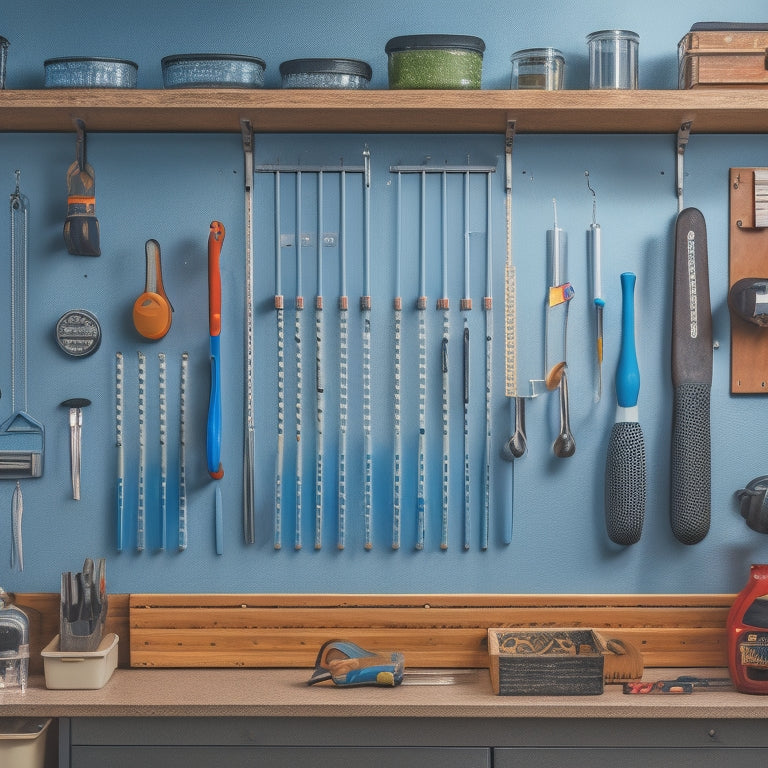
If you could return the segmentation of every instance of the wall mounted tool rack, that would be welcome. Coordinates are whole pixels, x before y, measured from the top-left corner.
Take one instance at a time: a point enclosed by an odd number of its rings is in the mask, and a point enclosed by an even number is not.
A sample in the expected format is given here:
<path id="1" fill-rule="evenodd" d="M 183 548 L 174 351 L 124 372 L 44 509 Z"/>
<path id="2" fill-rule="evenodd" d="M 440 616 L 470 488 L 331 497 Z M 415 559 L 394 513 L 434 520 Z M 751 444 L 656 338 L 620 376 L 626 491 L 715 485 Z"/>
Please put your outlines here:
<path id="1" fill-rule="evenodd" d="M 729 304 L 734 300 L 734 286 L 741 281 L 749 282 L 752 294 L 751 321 L 731 310 L 731 393 L 736 394 L 768 394 L 768 315 L 766 306 L 760 304 L 768 289 L 768 221 L 764 191 L 768 168 L 731 168 L 729 177 L 730 198 L 729 235 Z"/>

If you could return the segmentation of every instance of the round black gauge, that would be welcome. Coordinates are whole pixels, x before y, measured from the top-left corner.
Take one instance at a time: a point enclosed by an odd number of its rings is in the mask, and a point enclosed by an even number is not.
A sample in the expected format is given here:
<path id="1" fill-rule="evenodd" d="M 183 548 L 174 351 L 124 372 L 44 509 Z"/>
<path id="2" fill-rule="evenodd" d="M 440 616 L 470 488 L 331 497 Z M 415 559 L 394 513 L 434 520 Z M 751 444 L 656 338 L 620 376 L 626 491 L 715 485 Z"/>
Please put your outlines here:
<path id="1" fill-rule="evenodd" d="M 91 355 L 99 348 L 101 341 L 101 329 L 96 316 L 86 310 L 76 309 L 67 312 L 58 319 L 56 326 L 56 339 L 59 346 L 65 353 L 73 357 L 85 357 Z"/>

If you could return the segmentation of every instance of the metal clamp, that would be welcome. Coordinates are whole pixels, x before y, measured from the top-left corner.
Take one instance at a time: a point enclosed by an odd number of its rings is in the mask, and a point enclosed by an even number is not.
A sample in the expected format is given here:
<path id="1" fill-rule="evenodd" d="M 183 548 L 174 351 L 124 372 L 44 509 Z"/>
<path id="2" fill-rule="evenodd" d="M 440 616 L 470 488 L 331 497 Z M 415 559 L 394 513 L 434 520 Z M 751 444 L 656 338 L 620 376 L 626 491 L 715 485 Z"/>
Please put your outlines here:
<path id="1" fill-rule="evenodd" d="M 684 153 L 689 140 L 692 125 L 692 121 L 687 121 L 682 123 L 677 132 L 676 149 L 677 164 L 676 165 L 676 184 L 678 203 L 678 212 L 683 211 L 684 171 Z"/>

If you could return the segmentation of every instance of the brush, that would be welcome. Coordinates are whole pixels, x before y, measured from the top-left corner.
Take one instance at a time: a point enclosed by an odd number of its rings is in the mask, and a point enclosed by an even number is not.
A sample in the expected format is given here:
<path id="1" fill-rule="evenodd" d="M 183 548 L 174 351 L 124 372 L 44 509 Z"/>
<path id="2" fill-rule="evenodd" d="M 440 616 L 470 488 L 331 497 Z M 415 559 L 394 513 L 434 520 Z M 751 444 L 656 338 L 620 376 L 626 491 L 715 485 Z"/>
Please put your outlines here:
<path id="1" fill-rule="evenodd" d="M 624 640 L 615 638 L 607 638 L 599 632 L 592 630 L 602 648 L 601 648 L 604 658 L 604 664 L 603 677 L 606 684 L 640 680 L 644 671 L 644 658 L 636 646 Z"/>
<path id="2" fill-rule="evenodd" d="M 101 256 L 99 223 L 95 215 L 95 178 L 93 168 L 86 161 L 86 137 L 84 124 L 81 120 L 77 120 L 76 160 L 69 166 L 67 173 L 67 214 L 64 225 L 63 235 L 69 253 L 73 255 L 92 256 Z"/>
<path id="3" fill-rule="evenodd" d="M 622 291 L 622 324 L 620 353 L 615 382 L 618 405 L 615 422 L 611 431 L 605 468 L 605 518 L 608 537 L 615 543 L 625 545 L 635 544 L 640 538 L 644 520 L 646 496 L 646 463 L 643 431 L 638 421 L 638 400 L 640 385 L 640 376 L 635 345 L 634 292 L 636 277 L 634 273 L 626 272 L 620 275 Z"/>

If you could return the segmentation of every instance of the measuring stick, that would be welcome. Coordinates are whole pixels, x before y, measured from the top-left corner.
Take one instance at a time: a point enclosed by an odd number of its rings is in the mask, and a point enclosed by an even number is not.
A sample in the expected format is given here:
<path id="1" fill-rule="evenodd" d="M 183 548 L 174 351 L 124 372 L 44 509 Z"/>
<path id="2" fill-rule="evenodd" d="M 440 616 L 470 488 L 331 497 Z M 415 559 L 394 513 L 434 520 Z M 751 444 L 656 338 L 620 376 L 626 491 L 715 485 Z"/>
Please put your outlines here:
<path id="1" fill-rule="evenodd" d="M 402 475 L 401 459 L 402 451 L 401 416 L 401 321 L 402 309 L 401 286 L 402 238 L 402 174 L 397 171 L 396 234 L 395 282 L 395 296 L 393 304 L 394 314 L 394 365 L 393 420 L 393 516 L 392 549 L 399 549 L 401 541 Z"/>
<path id="2" fill-rule="evenodd" d="M 167 407 L 166 388 L 167 384 L 166 355 L 161 352 L 158 356 L 159 429 L 160 455 L 159 511 L 160 521 L 160 551 L 164 550 L 166 545 L 167 527 Z"/>
<path id="3" fill-rule="evenodd" d="M 481 518 L 481 549 L 485 550 L 488 546 L 490 519 L 492 478 L 491 443 L 492 429 L 491 407 L 492 393 L 492 347 L 493 329 L 492 274 L 493 270 L 492 249 L 492 198 L 491 175 L 487 174 L 487 189 L 486 202 L 487 206 L 486 261 L 486 294 L 484 298 L 485 340 L 486 347 L 485 356 L 485 428 L 486 436 L 483 477 L 483 510 Z"/>
<path id="4" fill-rule="evenodd" d="M 469 314 L 472 308 L 472 302 L 470 290 L 470 173 L 468 169 L 464 175 L 464 290 L 460 305 L 463 316 L 463 431 L 463 446 L 464 450 L 463 477 L 464 550 L 469 550 L 471 543 L 471 469 L 469 435 L 469 358 L 470 343 Z"/>
<path id="5" fill-rule="evenodd" d="M 124 467 L 123 426 L 123 401 L 124 379 L 123 356 L 122 352 L 116 352 L 116 361 L 115 402 L 115 418 L 117 461 L 116 500 L 116 548 L 118 552 L 123 552 L 124 518 L 124 484 L 125 480 Z"/>
<path id="6" fill-rule="evenodd" d="M 316 366 L 316 445 L 315 468 L 315 526 L 314 549 L 319 550 L 322 545 L 324 471 L 324 406 L 323 347 L 323 290 L 322 267 L 323 227 L 323 171 L 319 170 L 317 176 L 317 245 L 316 264 L 317 286 L 315 308 Z"/>
<path id="7" fill-rule="evenodd" d="M 284 323 L 284 299 L 282 293 L 281 266 L 280 181 L 280 173 L 278 170 L 275 174 L 275 297 L 277 348 L 277 443 L 274 497 L 274 549 L 279 550 L 282 546 L 282 494 L 284 454 L 285 408 L 285 352 Z"/>
<path id="8" fill-rule="evenodd" d="M 137 542 L 136 547 L 139 552 L 144 550 L 146 542 L 145 519 L 146 501 L 145 497 L 146 489 L 146 360 L 144 352 L 138 351 L 138 391 L 139 455 L 138 488 L 137 521 Z"/>
<path id="9" fill-rule="evenodd" d="M 338 466 L 338 521 L 337 544 L 338 549 L 344 549 L 346 536 L 346 467 L 348 399 L 348 302 L 346 280 L 346 171 L 340 170 L 340 281 L 339 314 L 339 443 Z"/>
<path id="10" fill-rule="evenodd" d="M 371 301 L 370 278 L 370 187 L 371 183 L 370 152 L 366 145 L 363 153 L 365 169 L 363 176 L 364 192 L 363 204 L 364 208 L 363 283 L 363 293 L 361 297 L 362 327 L 362 373 L 363 395 L 363 423 L 365 464 L 364 471 L 364 523 L 365 537 L 364 546 L 367 551 L 373 548 L 373 482 L 371 414 Z"/>
<path id="11" fill-rule="evenodd" d="M 421 551 L 424 547 L 426 520 L 426 405 L 427 387 L 426 364 L 427 354 L 426 312 L 427 299 L 426 294 L 426 172 L 421 170 L 421 205 L 419 275 L 419 295 L 417 300 L 418 320 L 418 339 L 419 343 L 418 364 L 418 424 L 419 428 L 418 443 L 417 478 L 417 533 L 416 548 Z"/>
<path id="12" fill-rule="evenodd" d="M 179 487 L 178 492 L 179 496 L 178 509 L 178 548 L 180 552 L 186 550 L 188 544 L 187 521 L 186 469 L 186 390 L 188 371 L 188 354 L 185 350 L 181 357 L 180 387 L 179 391 L 180 397 L 179 420 Z"/>
<path id="13" fill-rule="evenodd" d="M 241 128 L 244 156 L 245 226 L 245 320 L 246 324 L 245 345 L 245 405 L 243 483 L 243 530 L 245 543 L 252 545 L 255 541 L 255 422 L 254 377 L 255 339 L 253 297 L 254 270 L 253 265 L 253 179 L 254 175 L 253 154 L 253 133 L 250 121 L 241 119 Z M 179 547 L 182 548 L 181 522 L 182 518 L 180 513 Z M 186 527 L 184 533 L 184 549 L 186 546 Z M 187 358 L 182 357 L 183 367 Z"/>
<path id="14" fill-rule="evenodd" d="M 302 512 L 303 478 L 302 410 L 303 380 L 302 337 L 301 320 L 304 306 L 303 297 L 302 272 L 302 260 L 301 256 L 302 244 L 301 216 L 302 210 L 301 202 L 302 172 L 296 171 L 296 232 L 295 236 L 296 250 L 296 291 L 295 314 L 296 372 L 296 398 L 295 411 L 297 452 L 296 459 L 295 490 L 295 530 L 294 547 L 298 552 L 302 547 Z"/>
<path id="15" fill-rule="evenodd" d="M 448 280 L 447 221 L 447 176 L 444 171 L 441 175 L 441 222 L 442 226 L 441 245 L 442 294 L 437 303 L 437 309 L 443 311 L 441 351 L 442 395 L 441 409 L 442 447 L 441 478 L 442 482 L 441 495 L 441 549 L 446 550 L 448 546 L 448 512 L 449 508 L 450 462 L 449 456 L 450 444 L 448 353 L 450 325 L 449 315 Z"/>

